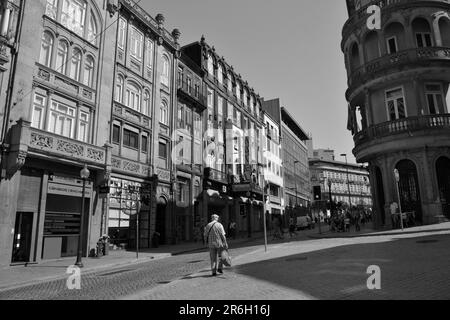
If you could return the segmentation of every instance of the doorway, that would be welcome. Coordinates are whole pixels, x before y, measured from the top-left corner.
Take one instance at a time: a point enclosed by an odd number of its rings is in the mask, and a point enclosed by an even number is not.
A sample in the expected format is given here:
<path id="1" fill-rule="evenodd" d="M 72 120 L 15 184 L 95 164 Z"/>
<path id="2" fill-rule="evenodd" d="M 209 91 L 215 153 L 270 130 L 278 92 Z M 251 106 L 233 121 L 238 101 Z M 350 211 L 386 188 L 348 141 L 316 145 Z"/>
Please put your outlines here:
<path id="1" fill-rule="evenodd" d="M 156 216 L 156 224 L 155 229 L 160 235 L 159 239 L 159 244 L 163 244 L 162 245 L 166 244 L 166 220 L 167 202 L 164 198 L 160 198 L 157 205 Z"/>
<path id="2" fill-rule="evenodd" d="M 31 245 L 32 232 L 33 222 L 33 212 L 17 212 L 14 232 L 14 236 L 12 254 L 12 263 L 26 263 L 30 261 Z"/>
<path id="3" fill-rule="evenodd" d="M 422 224 L 422 211 L 420 194 L 417 171 L 415 165 L 412 161 L 408 160 L 402 160 L 397 164 L 396 168 L 398 169 L 400 177 L 399 186 L 399 190 L 400 194 L 402 211 L 405 212 L 414 212 L 416 224 Z"/>
<path id="4" fill-rule="evenodd" d="M 384 208 L 385 204 L 385 197 L 384 193 L 383 180 L 381 170 L 379 167 L 376 167 L 375 172 L 376 178 L 377 198 L 377 206 L 381 218 L 381 222 L 384 227 L 385 224 L 385 212 Z"/>
<path id="5" fill-rule="evenodd" d="M 439 192 L 442 208 L 443 214 L 448 218 L 450 218 L 450 159 L 446 157 L 442 157 L 437 160 L 436 165 L 437 178 L 438 182 Z"/>

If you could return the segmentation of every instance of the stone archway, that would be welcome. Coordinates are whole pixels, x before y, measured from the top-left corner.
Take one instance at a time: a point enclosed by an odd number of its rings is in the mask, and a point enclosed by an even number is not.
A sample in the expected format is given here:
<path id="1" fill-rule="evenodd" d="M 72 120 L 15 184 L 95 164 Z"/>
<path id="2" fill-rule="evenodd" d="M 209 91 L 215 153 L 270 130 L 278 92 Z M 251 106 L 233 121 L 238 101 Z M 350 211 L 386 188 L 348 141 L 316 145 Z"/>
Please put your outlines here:
<path id="1" fill-rule="evenodd" d="M 399 172 L 400 177 L 399 186 L 400 197 L 402 212 L 414 212 L 415 216 L 415 224 L 422 224 L 423 222 L 422 204 L 419 185 L 417 170 L 416 166 L 413 161 L 409 160 L 403 160 L 398 162 L 396 168 Z"/>
<path id="2" fill-rule="evenodd" d="M 439 158 L 436 162 L 436 167 L 437 179 L 439 191 L 440 200 L 441 200 L 443 214 L 448 218 L 450 218 L 450 159 L 444 156 Z"/>

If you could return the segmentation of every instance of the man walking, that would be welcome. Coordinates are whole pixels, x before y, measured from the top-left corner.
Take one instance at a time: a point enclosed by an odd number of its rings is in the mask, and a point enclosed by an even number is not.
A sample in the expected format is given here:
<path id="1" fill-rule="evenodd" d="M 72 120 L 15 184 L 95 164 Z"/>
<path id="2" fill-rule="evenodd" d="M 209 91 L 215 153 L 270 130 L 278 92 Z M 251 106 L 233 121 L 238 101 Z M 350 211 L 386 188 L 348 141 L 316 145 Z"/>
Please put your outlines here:
<path id="1" fill-rule="evenodd" d="M 216 276 L 218 271 L 221 275 L 223 272 L 223 265 L 221 259 L 222 251 L 228 249 L 228 245 L 226 240 L 225 233 L 223 226 L 219 221 L 219 216 L 215 214 L 211 216 L 211 222 L 205 227 L 204 236 L 206 240 L 210 253 L 212 276 Z M 217 261 L 219 258 L 219 262 Z"/>

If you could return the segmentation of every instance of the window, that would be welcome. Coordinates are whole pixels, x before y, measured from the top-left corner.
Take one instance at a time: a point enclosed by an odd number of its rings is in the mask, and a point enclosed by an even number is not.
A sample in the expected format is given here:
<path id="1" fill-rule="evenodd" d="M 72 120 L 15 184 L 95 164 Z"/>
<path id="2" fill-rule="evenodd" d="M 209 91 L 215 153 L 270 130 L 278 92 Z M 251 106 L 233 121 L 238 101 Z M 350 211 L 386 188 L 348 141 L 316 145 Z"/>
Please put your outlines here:
<path id="1" fill-rule="evenodd" d="M 89 132 L 89 113 L 84 111 L 80 110 L 79 118 L 78 133 L 78 140 L 85 142 L 88 142 Z"/>
<path id="2" fill-rule="evenodd" d="M 170 67 L 169 58 L 165 55 L 163 55 L 162 58 L 162 70 L 161 79 L 161 83 L 167 87 L 169 87 L 169 73 Z"/>
<path id="3" fill-rule="evenodd" d="M 189 77 L 187 77 L 187 89 L 189 94 L 192 94 L 192 79 Z"/>
<path id="4" fill-rule="evenodd" d="M 114 124 L 113 127 L 113 138 L 112 136 L 113 143 L 118 144 L 120 144 L 121 130 L 120 126 L 116 124 Z"/>
<path id="5" fill-rule="evenodd" d="M 84 30 L 86 10 L 86 3 L 81 0 L 63 0 L 63 3 L 61 17 L 61 23 L 70 30 L 74 32 L 80 36 L 83 36 Z"/>
<path id="6" fill-rule="evenodd" d="M 48 32 L 44 32 L 42 37 L 41 44 L 41 49 L 39 62 L 43 65 L 50 67 L 52 54 L 53 44 L 53 36 Z"/>
<path id="7" fill-rule="evenodd" d="M 127 82 L 126 95 L 126 105 L 130 108 L 139 112 L 141 112 L 141 90 L 134 84 L 130 82 Z"/>
<path id="8" fill-rule="evenodd" d="M 183 105 L 178 105 L 177 122 L 177 128 L 182 129 L 184 128 L 185 118 L 184 120 L 185 115 L 184 110 L 185 106 Z"/>
<path id="9" fill-rule="evenodd" d="M 35 93 L 33 106 L 32 121 L 32 127 L 43 130 L 44 128 L 44 121 L 46 105 L 46 97 Z"/>
<path id="10" fill-rule="evenodd" d="M 223 69 L 221 64 L 219 64 L 218 68 L 218 72 L 217 76 L 219 84 L 223 84 Z"/>
<path id="11" fill-rule="evenodd" d="M 214 107 L 214 94 L 212 90 L 213 89 L 208 88 L 207 91 L 207 105 L 209 109 L 213 109 Z"/>
<path id="12" fill-rule="evenodd" d="M 68 49 L 68 45 L 66 41 L 60 41 L 58 45 L 56 61 L 56 63 L 55 67 L 58 72 L 65 74 L 66 66 L 67 68 Z"/>
<path id="13" fill-rule="evenodd" d="M 69 76 L 73 79 L 77 81 L 79 81 L 81 65 L 81 51 L 77 48 L 73 50 L 73 54 L 71 59 L 69 71 Z"/>
<path id="14" fill-rule="evenodd" d="M 247 107 L 247 101 L 248 103 L 247 99 L 248 95 L 247 96 L 247 91 L 245 88 L 243 95 L 243 102 L 245 107 Z"/>
<path id="15" fill-rule="evenodd" d="M 87 56 L 84 67 L 84 76 L 83 83 L 88 86 L 92 86 L 93 84 L 94 63 L 94 59 L 90 56 Z"/>
<path id="16" fill-rule="evenodd" d="M 49 17 L 53 19 L 56 19 L 57 16 L 58 0 L 47 0 L 45 14 Z"/>
<path id="17" fill-rule="evenodd" d="M 166 141 L 162 140 L 160 140 L 159 143 L 159 157 L 165 159 L 167 159 L 167 145 Z"/>
<path id="18" fill-rule="evenodd" d="M 126 32 L 127 24 L 126 20 L 121 17 L 119 20 L 118 40 L 118 47 L 122 49 L 126 48 L 125 47 L 126 37 Z"/>
<path id="19" fill-rule="evenodd" d="M 96 44 L 97 30 L 97 26 L 93 12 L 91 10 L 91 15 L 89 23 L 88 28 L 87 40 L 91 43 L 95 45 Z"/>
<path id="20" fill-rule="evenodd" d="M 142 151 L 143 153 L 147 153 L 148 151 L 148 136 L 146 135 L 142 135 Z"/>
<path id="21" fill-rule="evenodd" d="M 150 94 L 148 90 L 145 90 L 144 95 L 144 103 L 142 112 L 147 115 L 150 115 L 151 113 L 151 98 Z"/>
<path id="22" fill-rule="evenodd" d="M 427 84 L 425 85 L 426 97 L 430 115 L 431 114 L 442 114 L 446 113 L 445 110 L 445 102 L 443 94 L 442 87 L 440 84 Z"/>
<path id="23" fill-rule="evenodd" d="M 131 27 L 131 32 L 130 55 L 134 58 L 142 62 L 143 44 L 144 35 L 134 27 Z"/>
<path id="24" fill-rule="evenodd" d="M 123 132 L 123 145 L 134 149 L 138 149 L 139 147 L 139 137 L 138 133 L 131 131 L 127 129 L 124 129 Z"/>
<path id="25" fill-rule="evenodd" d="M 146 65 L 148 70 L 151 70 L 153 65 L 153 42 L 149 39 L 147 39 L 146 42 Z"/>
<path id="26" fill-rule="evenodd" d="M 69 138 L 74 139 L 75 135 L 76 109 L 68 106 L 62 103 L 53 100 L 51 103 L 51 107 L 49 120 L 48 131 L 56 134 L 64 136 Z"/>
<path id="27" fill-rule="evenodd" d="M 207 63 L 208 71 L 209 75 L 214 76 L 214 65 L 213 58 L 211 54 L 209 54 L 208 57 Z"/>
<path id="28" fill-rule="evenodd" d="M 228 79 L 227 88 L 229 92 L 232 92 L 232 76 L 230 72 L 228 75 Z"/>
<path id="29" fill-rule="evenodd" d="M 163 124 L 168 125 L 168 110 L 167 103 L 164 101 L 162 101 L 160 107 L 160 122 Z"/>
<path id="30" fill-rule="evenodd" d="M 387 41 L 388 52 L 389 54 L 393 54 L 397 52 L 398 50 L 397 42 L 396 37 L 390 37 L 392 38 L 388 38 Z"/>
<path id="31" fill-rule="evenodd" d="M 233 121 L 233 117 L 234 113 L 233 106 L 232 104 L 228 103 L 227 114 L 227 119 Z"/>
<path id="32" fill-rule="evenodd" d="M 432 45 L 431 34 L 429 33 L 416 33 L 416 43 L 418 48 L 429 47 L 433 46 Z"/>
<path id="33" fill-rule="evenodd" d="M 400 119 L 406 118 L 406 112 L 405 101 L 402 88 L 398 88 L 400 89 L 396 89 L 389 91 L 386 92 L 386 101 L 388 110 L 389 120 L 392 121 Z"/>
<path id="34" fill-rule="evenodd" d="M 239 101 L 240 101 L 241 95 L 241 90 L 240 85 L 237 81 L 236 84 L 236 96 L 238 100 Z"/>
<path id="35" fill-rule="evenodd" d="M 115 100 L 118 102 L 123 103 L 123 95 L 124 81 L 123 77 L 119 75 L 117 78 L 116 89 L 115 96 Z"/>

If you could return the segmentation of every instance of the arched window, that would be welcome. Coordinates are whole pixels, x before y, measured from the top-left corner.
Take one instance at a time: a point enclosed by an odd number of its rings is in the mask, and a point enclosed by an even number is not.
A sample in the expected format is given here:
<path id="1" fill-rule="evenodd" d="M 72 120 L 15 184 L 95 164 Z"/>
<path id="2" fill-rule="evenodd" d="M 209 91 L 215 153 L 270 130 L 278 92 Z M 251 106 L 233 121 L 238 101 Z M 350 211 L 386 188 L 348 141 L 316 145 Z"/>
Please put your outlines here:
<path id="1" fill-rule="evenodd" d="M 141 112 L 141 90 L 138 86 L 131 82 L 127 82 L 126 95 L 126 105 L 131 108 L 139 112 Z"/>
<path id="2" fill-rule="evenodd" d="M 364 48 L 365 48 L 366 60 L 369 61 L 373 60 L 380 57 L 379 41 L 378 37 L 378 33 L 374 31 L 370 31 L 367 35 L 365 39 Z"/>
<path id="3" fill-rule="evenodd" d="M 228 73 L 228 85 L 227 87 L 229 92 L 232 92 L 233 86 L 233 77 L 231 73 Z"/>
<path id="4" fill-rule="evenodd" d="M 123 103 L 123 93 L 124 83 L 124 79 L 120 74 L 119 76 L 118 74 L 117 79 L 115 94 L 115 100 L 118 102 Z"/>
<path id="5" fill-rule="evenodd" d="M 144 95 L 144 101 L 143 110 L 142 112 L 147 115 L 150 115 L 151 111 L 151 98 L 150 94 L 148 90 L 145 90 Z"/>
<path id="6" fill-rule="evenodd" d="M 218 72 L 217 76 L 219 84 L 223 84 L 223 68 L 221 64 L 219 64 L 218 67 Z"/>
<path id="7" fill-rule="evenodd" d="M 353 71 L 359 67 L 360 67 L 361 64 L 359 52 L 359 48 L 357 43 L 354 43 L 351 48 L 350 63 L 351 61 L 351 70 Z"/>
<path id="8" fill-rule="evenodd" d="M 236 95 L 239 102 L 241 98 L 241 87 L 238 81 L 236 83 Z"/>
<path id="9" fill-rule="evenodd" d="M 66 41 L 60 41 L 58 44 L 56 61 L 55 70 L 59 72 L 65 74 L 66 66 L 67 68 L 68 49 L 68 45 Z"/>
<path id="10" fill-rule="evenodd" d="M 244 89 L 243 98 L 243 100 L 244 106 L 248 107 L 247 106 L 247 101 L 248 93 L 246 89 Z"/>
<path id="11" fill-rule="evenodd" d="M 384 32 L 388 54 L 394 54 L 402 50 L 406 49 L 405 29 L 401 23 L 397 22 L 393 22 L 387 26 Z"/>
<path id="12" fill-rule="evenodd" d="M 53 47 L 53 43 L 54 39 L 51 33 L 46 31 L 43 34 L 41 42 L 41 49 L 39 62 L 44 65 L 48 67 L 50 67 L 52 54 Z"/>
<path id="13" fill-rule="evenodd" d="M 169 75 L 170 65 L 169 58 L 165 55 L 163 55 L 162 58 L 162 70 L 161 79 L 161 83 L 168 87 L 169 87 L 169 80 L 170 76 Z"/>
<path id="14" fill-rule="evenodd" d="M 74 32 L 83 38 L 84 33 L 86 13 L 86 2 L 82 0 L 64 0 L 62 5 L 61 18 L 61 24 L 70 30 Z"/>
<path id="15" fill-rule="evenodd" d="M 163 124 L 168 125 L 168 109 L 166 101 L 163 100 L 161 103 L 160 108 L 160 122 Z"/>
<path id="16" fill-rule="evenodd" d="M 96 22 L 95 17 L 92 11 L 91 10 L 91 15 L 88 28 L 87 40 L 93 44 L 95 45 L 96 44 L 97 30 L 97 26 Z"/>
<path id="17" fill-rule="evenodd" d="M 83 83 L 88 86 L 92 86 L 93 85 L 94 65 L 94 60 L 91 56 L 87 56 L 87 57 L 84 64 L 84 70 Z"/>
<path id="18" fill-rule="evenodd" d="M 442 17 L 439 21 L 439 28 L 442 41 L 442 46 L 446 47 L 450 47 L 450 19 L 448 19 L 444 17 Z"/>
<path id="19" fill-rule="evenodd" d="M 208 64 L 208 71 L 209 75 L 213 76 L 214 74 L 214 65 L 213 58 L 211 54 L 209 54 L 208 57 L 207 66 Z"/>
<path id="20" fill-rule="evenodd" d="M 81 80 L 80 79 L 81 59 L 82 55 L 80 50 L 77 48 L 75 48 L 72 55 L 70 65 L 69 76 L 73 79 L 77 81 Z"/>
<path id="21" fill-rule="evenodd" d="M 414 36 L 416 40 L 416 46 L 419 48 L 427 47 L 431 47 L 433 45 L 432 40 L 432 35 L 430 26 L 427 20 L 423 18 L 416 18 L 412 23 L 412 25 Z"/>

